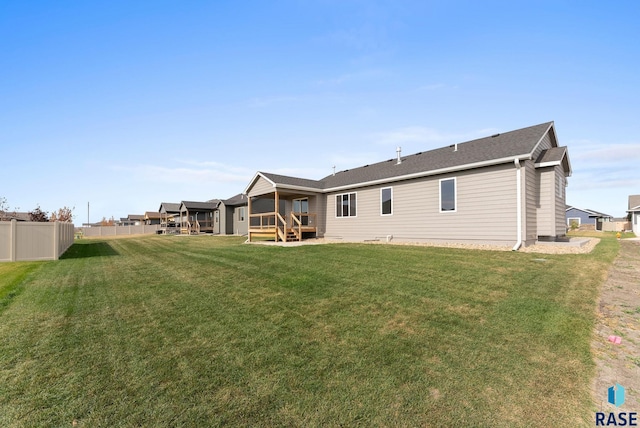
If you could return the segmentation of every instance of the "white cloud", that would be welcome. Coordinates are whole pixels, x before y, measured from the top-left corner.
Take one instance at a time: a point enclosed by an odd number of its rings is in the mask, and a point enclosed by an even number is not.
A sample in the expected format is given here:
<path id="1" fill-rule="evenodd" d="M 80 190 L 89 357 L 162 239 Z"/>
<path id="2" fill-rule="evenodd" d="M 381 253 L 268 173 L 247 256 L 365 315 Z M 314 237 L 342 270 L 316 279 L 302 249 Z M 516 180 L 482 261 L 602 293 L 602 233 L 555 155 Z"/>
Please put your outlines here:
<path id="1" fill-rule="evenodd" d="M 120 171 L 129 172 L 136 182 L 153 183 L 159 183 L 177 185 L 194 185 L 204 183 L 242 183 L 246 184 L 251 178 L 253 173 L 249 173 L 247 169 L 230 167 L 215 163 L 211 163 L 208 165 L 201 165 L 193 168 L 183 167 L 170 167 L 144 164 L 140 165 L 123 167 L 119 165 L 113 168 Z"/>
<path id="2" fill-rule="evenodd" d="M 575 155 L 571 156 L 572 159 L 588 161 L 611 162 L 614 164 L 618 162 L 635 162 L 640 161 L 640 143 L 597 145 L 585 141 L 576 143 L 574 151 Z"/>

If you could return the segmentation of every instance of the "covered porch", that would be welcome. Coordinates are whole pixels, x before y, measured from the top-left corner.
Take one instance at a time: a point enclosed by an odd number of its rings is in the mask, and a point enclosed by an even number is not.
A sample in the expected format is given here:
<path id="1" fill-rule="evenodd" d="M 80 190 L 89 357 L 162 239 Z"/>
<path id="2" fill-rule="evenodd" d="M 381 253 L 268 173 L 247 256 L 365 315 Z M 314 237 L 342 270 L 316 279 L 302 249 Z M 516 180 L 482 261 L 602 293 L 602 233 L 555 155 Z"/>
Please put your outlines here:
<path id="1" fill-rule="evenodd" d="M 314 194 L 292 191 L 276 190 L 272 192 L 248 198 L 248 211 L 249 215 L 248 236 L 249 243 L 255 238 L 266 238 L 284 242 L 299 241 L 308 238 L 316 238 L 318 231 L 318 220 L 317 215 L 318 197 Z"/>

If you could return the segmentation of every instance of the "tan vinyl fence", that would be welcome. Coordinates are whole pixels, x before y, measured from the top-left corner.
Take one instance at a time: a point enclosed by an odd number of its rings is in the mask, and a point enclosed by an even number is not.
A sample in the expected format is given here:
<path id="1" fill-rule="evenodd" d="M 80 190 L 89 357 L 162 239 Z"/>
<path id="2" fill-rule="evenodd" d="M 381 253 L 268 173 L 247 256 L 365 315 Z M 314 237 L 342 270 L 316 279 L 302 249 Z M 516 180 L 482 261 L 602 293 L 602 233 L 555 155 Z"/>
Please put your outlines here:
<path id="1" fill-rule="evenodd" d="M 73 223 L 51 222 L 19 222 L 13 220 L 9 222 L 0 222 L 0 262 L 13 261 L 57 260 L 73 244 L 74 236 L 74 227 Z"/>
<path id="2" fill-rule="evenodd" d="M 137 225 L 132 226 L 107 226 L 85 227 L 80 228 L 84 237 L 114 236 L 144 234 L 155 234 L 160 229 L 160 225 Z"/>
<path id="3" fill-rule="evenodd" d="M 602 225 L 602 230 L 604 231 L 615 232 L 619 232 L 629 230 L 631 230 L 631 223 L 626 221 L 612 221 L 610 222 L 603 222 Z"/>

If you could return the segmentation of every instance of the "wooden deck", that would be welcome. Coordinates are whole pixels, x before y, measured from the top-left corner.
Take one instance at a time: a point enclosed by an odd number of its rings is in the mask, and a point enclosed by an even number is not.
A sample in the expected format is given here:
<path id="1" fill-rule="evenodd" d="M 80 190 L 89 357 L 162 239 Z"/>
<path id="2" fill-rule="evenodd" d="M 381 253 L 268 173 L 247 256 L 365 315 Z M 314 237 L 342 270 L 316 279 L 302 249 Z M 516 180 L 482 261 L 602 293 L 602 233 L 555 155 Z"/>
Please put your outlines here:
<path id="1" fill-rule="evenodd" d="M 248 236 L 250 243 L 253 237 L 273 238 L 276 241 L 302 241 L 304 234 L 317 233 L 316 220 L 316 213 L 290 213 L 288 223 L 279 213 L 271 212 L 272 213 L 250 214 L 250 226 L 248 230 Z"/>

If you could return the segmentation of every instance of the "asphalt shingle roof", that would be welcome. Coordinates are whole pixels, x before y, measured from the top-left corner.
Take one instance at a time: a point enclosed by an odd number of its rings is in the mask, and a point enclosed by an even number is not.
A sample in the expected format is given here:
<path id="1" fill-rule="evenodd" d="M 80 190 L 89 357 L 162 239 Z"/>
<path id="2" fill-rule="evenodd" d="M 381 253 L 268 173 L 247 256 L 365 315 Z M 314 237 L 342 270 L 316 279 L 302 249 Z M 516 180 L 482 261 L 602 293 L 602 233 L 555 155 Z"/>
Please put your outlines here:
<path id="1" fill-rule="evenodd" d="M 568 148 L 564 147 L 555 147 L 543 151 L 535 162 L 536 163 L 558 162 L 562 160 L 566 154 Z"/>
<path id="2" fill-rule="evenodd" d="M 638 209 L 639 206 L 640 208 L 640 195 L 630 195 L 628 201 L 628 209 L 630 210 L 634 209 Z"/>
<path id="3" fill-rule="evenodd" d="M 212 210 L 216 209 L 219 204 L 219 202 L 207 202 L 187 201 L 183 201 L 181 205 L 183 205 L 189 210 Z"/>
<path id="4" fill-rule="evenodd" d="M 180 212 L 180 208 L 181 204 L 179 203 L 170 203 L 162 202 L 161 204 L 161 208 L 164 206 L 165 211 L 168 213 L 175 212 L 175 213 Z"/>
<path id="5" fill-rule="evenodd" d="M 313 180 L 262 172 L 259 173 L 277 184 L 293 186 L 298 186 L 322 190 L 421 173 L 446 169 L 462 168 L 469 165 L 503 159 L 508 159 L 531 154 L 538 143 L 554 122 L 547 122 L 541 124 L 449 146 L 401 157 L 402 162 L 398 164 L 395 158 L 373 164 L 338 172 L 327 176 L 319 180 Z M 566 148 L 555 148 L 546 151 L 545 156 L 552 160 L 561 160 L 566 152 Z"/>
<path id="6" fill-rule="evenodd" d="M 236 206 L 247 205 L 247 197 L 245 194 L 241 193 L 223 201 L 225 205 L 230 206 Z"/>

